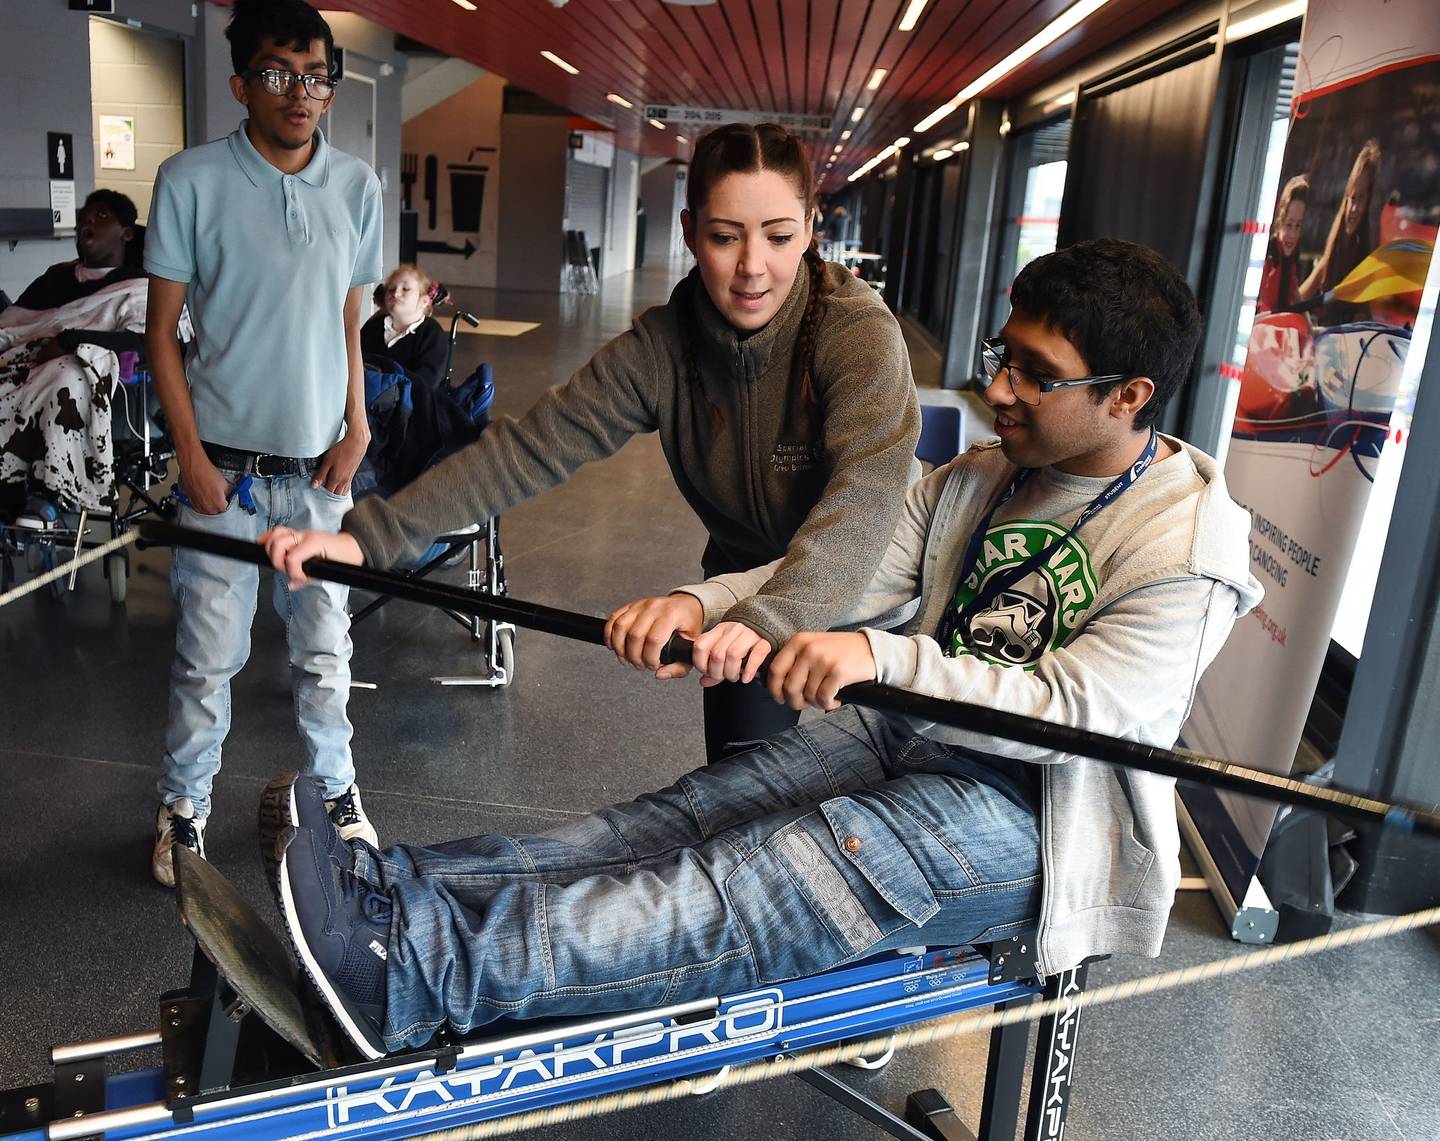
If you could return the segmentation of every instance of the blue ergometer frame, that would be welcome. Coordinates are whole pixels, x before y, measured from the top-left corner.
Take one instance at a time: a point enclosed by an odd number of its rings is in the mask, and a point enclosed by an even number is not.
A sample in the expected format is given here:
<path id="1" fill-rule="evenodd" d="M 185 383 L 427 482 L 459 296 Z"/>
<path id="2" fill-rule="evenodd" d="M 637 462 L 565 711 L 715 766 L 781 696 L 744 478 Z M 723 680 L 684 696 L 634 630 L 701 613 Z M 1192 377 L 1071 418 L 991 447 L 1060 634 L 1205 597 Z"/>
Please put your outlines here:
<path id="1" fill-rule="evenodd" d="M 130 1141 L 193 1138 L 209 1141 L 278 1141 L 320 1135 L 390 1141 L 719 1071 L 729 1066 L 876 1035 L 957 1012 L 1075 994 L 1084 987 L 1085 967 L 1037 980 L 1027 935 L 1000 944 L 891 953 L 816 975 L 742 993 L 642 1011 L 542 1024 L 508 1023 L 497 1033 L 396 1055 L 371 1063 L 317 1070 L 240 1004 L 198 951 L 190 988 L 160 997 L 160 1031 L 52 1051 L 53 1081 L 0 1093 L 0 1141 Z M 799 1075 L 892 1135 L 910 1140 L 921 1138 L 1015 1139 L 1028 1047 L 1027 1024 L 993 1030 L 979 1133 L 970 1132 L 935 1090 L 912 1094 L 903 1120 L 820 1069 L 801 1070 Z M 1025 1141 L 1057 1141 L 1064 1134 L 1079 1009 L 1041 1020 Z M 159 1044 L 164 1065 L 110 1074 L 110 1063 L 125 1053 Z"/>

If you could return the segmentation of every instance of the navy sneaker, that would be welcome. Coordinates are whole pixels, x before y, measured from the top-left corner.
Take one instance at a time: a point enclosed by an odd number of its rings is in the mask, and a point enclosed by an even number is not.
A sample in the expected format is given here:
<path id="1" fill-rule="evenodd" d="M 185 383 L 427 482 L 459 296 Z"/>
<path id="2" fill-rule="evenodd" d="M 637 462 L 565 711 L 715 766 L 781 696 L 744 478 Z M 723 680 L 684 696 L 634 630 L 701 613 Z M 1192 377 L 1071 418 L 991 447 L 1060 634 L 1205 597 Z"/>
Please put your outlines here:
<path id="1" fill-rule="evenodd" d="M 295 809 L 305 796 L 293 793 L 290 825 L 279 838 L 275 849 L 278 860 L 276 887 L 278 905 L 299 960 L 308 977 L 344 1032 L 366 1059 L 381 1059 L 387 1052 L 381 1029 L 384 1021 L 388 954 L 392 907 L 390 898 L 345 869 L 329 853 L 329 834 L 335 830 L 324 813 L 324 828 L 305 827 Z M 307 782 L 292 776 L 292 788 Z"/>
<path id="2" fill-rule="evenodd" d="M 356 872 L 354 852 L 336 823 L 328 801 L 324 800 L 320 784 L 312 778 L 291 771 L 271 781 L 263 793 L 259 808 L 258 825 L 261 854 L 271 883 L 278 883 L 280 855 L 291 829 L 297 827 L 313 832 L 323 852 L 345 871 Z"/>

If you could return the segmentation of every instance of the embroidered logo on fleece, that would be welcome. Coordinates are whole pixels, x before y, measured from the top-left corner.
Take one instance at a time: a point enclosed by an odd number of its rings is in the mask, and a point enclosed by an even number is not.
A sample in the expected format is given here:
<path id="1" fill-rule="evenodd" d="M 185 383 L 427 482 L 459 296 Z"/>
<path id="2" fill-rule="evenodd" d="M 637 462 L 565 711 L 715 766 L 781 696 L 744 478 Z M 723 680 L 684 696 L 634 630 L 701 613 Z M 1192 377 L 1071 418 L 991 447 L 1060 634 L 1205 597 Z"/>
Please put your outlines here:
<path id="1" fill-rule="evenodd" d="M 1040 567 L 995 597 L 987 608 L 974 615 L 970 623 L 971 645 L 965 645 L 957 629 L 948 652 L 953 656 L 972 654 L 994 664 L 1027 666 L 1067 642 L 1095 600 L 1096 584 L 1088 550 L 1077 536 L 1060 541 L 1066 529 L 1048 521 L 1012 520 L 991 526 L 980 551 L 977 568 L 961 584 L 951 604 L 958 610 L 968 604 L 995 573 L 1022 563 L 1050 543 L 1057 544 Z"/>
<path id="2" fill-rule="evenodd" d="M 777 443 L 769 459 L 769 464 L 775 473 L 799 473 L 814 470 L 820 463 L 824 454 L 824 446 L 821 442 L 803 443 L 787 443 L 782 441 Z"/>

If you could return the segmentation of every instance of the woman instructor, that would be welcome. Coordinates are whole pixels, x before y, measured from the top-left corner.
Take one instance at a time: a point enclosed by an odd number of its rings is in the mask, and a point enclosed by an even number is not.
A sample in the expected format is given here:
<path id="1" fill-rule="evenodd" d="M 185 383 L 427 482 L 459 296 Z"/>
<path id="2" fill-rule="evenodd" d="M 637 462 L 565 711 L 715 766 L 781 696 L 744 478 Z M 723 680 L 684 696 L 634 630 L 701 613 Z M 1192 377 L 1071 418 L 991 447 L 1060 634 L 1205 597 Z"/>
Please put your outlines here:
<path id="1" fill-rule="evenodd" d="M 767 648 L 779 648 L 798 630 L 826 629 L 860 596 L 888 543 L 911 476 L 920 418 L 908 357 L 897 322 L 866 282 L 818 256 L 814 241 L 815 184 L 802 144 L 779 126 L 729 124 L 698 140 L 689 171 L 682 230 L 698 265 L 674 290 L 668 302 L 645 312 L 563 385 L 550 388 L 521 419 L 498 419 L 477 442 L 450 457 L 389 499 L 366 499 L 345 517 L 340 536 L 276 528 L 261 537 L 276 568 L 303 583 L 302 563 L 311 556 L 388 568 L 415 556 L 439 533 L 489 517 L 562 482 L 584 463 L 610 455 L 636 433 L 656 431 L 677 486 L 710 534 L 700 565 L 706 576 L 782 560 L 762 593 L 733 605 L 701 645 L 758 635 Z M 614 612 L 607 626 L 607 642 L 622 660 L 654 670 L 671 633 L 699 637 L 704 617 L 692 595 L 634 601 Z M 720 684 L 705 691 L 706 752 L 713 761 L 737 745 L 781 731 L 797 718 L 756 685 Z"/>

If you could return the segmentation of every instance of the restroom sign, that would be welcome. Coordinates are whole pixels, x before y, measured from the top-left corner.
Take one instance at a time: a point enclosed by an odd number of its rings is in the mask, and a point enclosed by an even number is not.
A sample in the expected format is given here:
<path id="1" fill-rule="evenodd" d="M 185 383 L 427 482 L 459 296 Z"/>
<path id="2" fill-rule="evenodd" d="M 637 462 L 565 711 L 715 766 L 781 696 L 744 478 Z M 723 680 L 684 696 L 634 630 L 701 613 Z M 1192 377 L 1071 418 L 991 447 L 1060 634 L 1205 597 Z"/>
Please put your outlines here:
<path id="1" fill-rule="evenodd" d="M 47 136 L 47 163 L 49 179 L 52 230 L 57 234 L 73 233 L 76 223 L 75 150 L 73 134 L 50 132 Z"/>
<path id="2" fill-rule="evenodd" d="M 75 148 L 72 134 L 49 132 L 47 136 L 47 157 L 49 176 L 50 180 L 74 180 Z"/>

